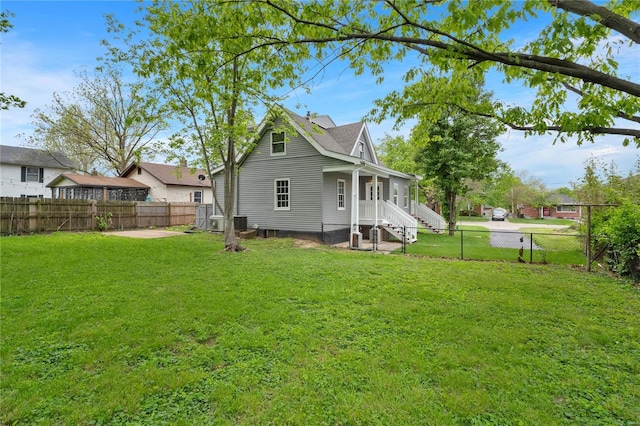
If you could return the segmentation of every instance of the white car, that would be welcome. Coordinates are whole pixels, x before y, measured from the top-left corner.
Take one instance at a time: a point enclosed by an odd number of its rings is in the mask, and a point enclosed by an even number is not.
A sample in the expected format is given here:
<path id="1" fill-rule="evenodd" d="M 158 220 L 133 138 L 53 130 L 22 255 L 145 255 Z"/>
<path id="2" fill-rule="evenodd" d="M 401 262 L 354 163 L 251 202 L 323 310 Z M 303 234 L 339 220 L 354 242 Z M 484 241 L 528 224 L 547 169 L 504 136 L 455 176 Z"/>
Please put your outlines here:
<path id="1" fill-rule="evenodd" d="M 491 219 L 492 221 L 499 220 L 504 221 L 508 216 L 508 211 L 502 208 L 496 208 L 494 209 L 493 210 Z"/>

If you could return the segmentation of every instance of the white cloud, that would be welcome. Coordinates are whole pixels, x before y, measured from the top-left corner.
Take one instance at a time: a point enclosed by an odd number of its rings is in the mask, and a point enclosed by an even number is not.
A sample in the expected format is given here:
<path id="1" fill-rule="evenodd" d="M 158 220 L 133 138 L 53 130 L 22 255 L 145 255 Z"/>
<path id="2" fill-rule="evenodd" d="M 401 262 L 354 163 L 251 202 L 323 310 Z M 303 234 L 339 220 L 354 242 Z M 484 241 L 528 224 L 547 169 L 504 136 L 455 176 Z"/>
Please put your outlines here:
<path id="1" fill-rule="evenodd" d="M 614 160 L 620 173 L 625 174 L 632 170 L 640 154 L 636 148 L 631 146 L 624 147 L 619 139 L 611 136 L 604 136 L 598 139 L 596 143 L 578 146 L 575 141 L 553 144 L 554 135 L 524 137 L 522 132 L 510 131 L 499 138 L 505 150 L 498 156 L 504 161 L 510 164 L 515 171 L 526 171 L 531 175 L 541 178 L 549 188 L 568 186 L 579 179 L 584 173 L 585 162 L 591 157 L 598 158 L 608 163 Z"/>
<path id="2" fill-rule="evenodd" d="M 7 145 L 17 145 L 24 144 L 24 140 L 17 138 L 17 135 L 22 134 L 30 135 L 32 131 L 32 120 L 31 116 L 36 109 L 41 109 L 51 102 L 53 92 L 61 93 L 71 89 L 75 83 L 74 69 L 78 69 L 76 62 L 61 66 L 52 53 L 41 49 L 29 42 L 20 40 L 17 36 L 8 35 L 3 39 L 1 60 L 2 64 L 1 86 L 3 92 L 14 95 L 27 102 L 26 108 L 14 108 L 2 112 L 0 117 L 1 129 L 1 143 Z"/>

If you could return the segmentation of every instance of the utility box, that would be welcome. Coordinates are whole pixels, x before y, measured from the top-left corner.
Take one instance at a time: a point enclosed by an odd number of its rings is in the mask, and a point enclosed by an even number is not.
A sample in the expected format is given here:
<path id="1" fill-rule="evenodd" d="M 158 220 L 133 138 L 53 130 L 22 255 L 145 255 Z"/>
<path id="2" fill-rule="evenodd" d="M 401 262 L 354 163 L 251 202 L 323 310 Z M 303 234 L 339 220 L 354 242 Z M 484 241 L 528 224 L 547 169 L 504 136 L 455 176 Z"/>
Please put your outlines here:
<path id="1" fill-rule="evenodd" d="M 209 229 L 212 231 L 223 232 L 224 230 L 224 216 L 219 216 L 213 215 L 209 217 Z"/>
<path id="2" fill-rule="evenodd" d="M 234 216 L 234 229 L 237 231 L 246 231 L 247 229 L 247 216 Z"/>
<path id="3" fill-rule="evenodd" d="M 361 249 L 362 247 L 362 233 L 358 232 L 355 232 L 351 234 L 351 248 L 354 249 Z"/>

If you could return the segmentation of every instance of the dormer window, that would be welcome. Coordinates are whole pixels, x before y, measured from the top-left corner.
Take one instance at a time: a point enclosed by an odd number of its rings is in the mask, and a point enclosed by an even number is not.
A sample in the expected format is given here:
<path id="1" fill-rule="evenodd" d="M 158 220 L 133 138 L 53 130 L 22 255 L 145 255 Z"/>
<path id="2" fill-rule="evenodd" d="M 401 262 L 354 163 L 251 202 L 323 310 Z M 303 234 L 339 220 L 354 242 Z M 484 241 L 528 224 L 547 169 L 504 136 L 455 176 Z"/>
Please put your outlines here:
<path id="1" fill-rule="evenodd" d="M 359 157 L 360 159 L 364 159 L 364 142 L 359 142 Z"/>
<path id="2" fill-rule="evenodd" d="M 285 132 L 271 132 L 271 155 L 285 155 L 286 153 Z"/>

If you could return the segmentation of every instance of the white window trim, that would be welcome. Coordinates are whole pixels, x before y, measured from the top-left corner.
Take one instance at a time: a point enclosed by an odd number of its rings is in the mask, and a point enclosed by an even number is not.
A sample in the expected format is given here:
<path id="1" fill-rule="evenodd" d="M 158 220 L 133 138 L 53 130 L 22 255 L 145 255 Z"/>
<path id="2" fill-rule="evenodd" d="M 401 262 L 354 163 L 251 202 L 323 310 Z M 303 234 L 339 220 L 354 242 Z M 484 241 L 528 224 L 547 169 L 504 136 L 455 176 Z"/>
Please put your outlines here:
<path id="1" fill-rule="evenodd" d="M 337 209 L 340 210 L 346 210 L 346 181 L 343 179 L 337 179 Z M 340 185 L 342 182 L 342 207 L 340 204 Z"/>
<path id="2" fill-rule="evenodd" d="M 286 148 L 287 150 L 286 143 L 286 133 L 284 132 L 271 132 L 270 137 L 270 155 L 273 156 L 282 156 L 286 155 Z M 273 148 L 274 144 L 273 137 L 274 134 L 282 134 L 284 138 L 282 142 L 276 142 L 278 143 L 282 143 L 283 145 L 283 152 L 274 152 Z"/>
<path id="3" fill-rule="evenodd" d="M 202 203 L 203 203 L 204 199 L 203 194 L 204 194 L 202 190 L 194 190 L 193 195 L 193 202 Z M 200 201 L 196 201 L 196 194 L 199 193 L 200 195 Z"/>
<path id="4" fill-rule="evenodd" d="M 274 210 L 279 211 L 289 211 L 291 204 L 291 187 L 290 178 L 275 178 L 274 181 Z M 278 201 L 277 184 L 282 181 L 287 181 L 287 207 L 278 207 Z"/>
<path id="5" fill-rule="evenodd" d="M 398 205 L 399 197 L 399 187 L 398 183 L 394 183 L 393 190 L 393 203 L 396 205 Z"/>
<path id="6" fill-rule="evenodd" d="M 409 187 L 408 185 L 404 185 L 403 188 L 403 202 L 404 208 L 408 208 L 409 206 Z"/>

